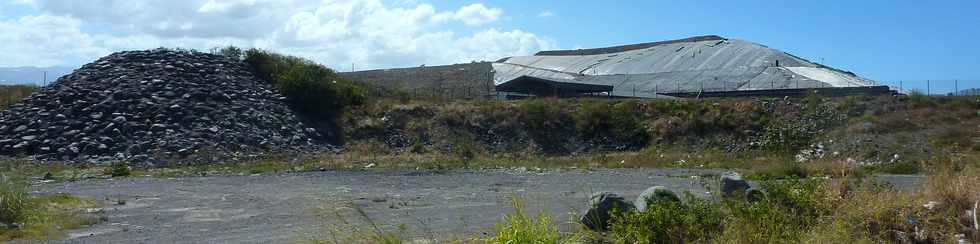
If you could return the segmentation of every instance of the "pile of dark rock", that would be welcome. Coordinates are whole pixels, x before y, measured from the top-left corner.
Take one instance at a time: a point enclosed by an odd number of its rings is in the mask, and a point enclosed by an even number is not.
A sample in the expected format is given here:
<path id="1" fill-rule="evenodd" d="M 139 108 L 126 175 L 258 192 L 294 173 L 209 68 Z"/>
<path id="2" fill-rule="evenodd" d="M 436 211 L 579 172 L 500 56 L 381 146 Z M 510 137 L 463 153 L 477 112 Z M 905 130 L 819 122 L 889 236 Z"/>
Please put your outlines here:
<path id="1" fill-rule="evenodd" d="M 287 104 L 285 98 L 266 82 L 256 78 L 241 61 L 222 56 L 192 51 L 156 49 L 147 51 L 135 51 L 114 53 L 87 65 L 43 88 L 21 102 L 0 113 L 0 157 L 30 157 L 38 160 L 79 162 L 88 161 L 170 162 L 174 160 L 200 160 L 211 161 L 254 156 L 274 151 L 313 150 L 320 148 L 322 133 L 305 125 Z"/>

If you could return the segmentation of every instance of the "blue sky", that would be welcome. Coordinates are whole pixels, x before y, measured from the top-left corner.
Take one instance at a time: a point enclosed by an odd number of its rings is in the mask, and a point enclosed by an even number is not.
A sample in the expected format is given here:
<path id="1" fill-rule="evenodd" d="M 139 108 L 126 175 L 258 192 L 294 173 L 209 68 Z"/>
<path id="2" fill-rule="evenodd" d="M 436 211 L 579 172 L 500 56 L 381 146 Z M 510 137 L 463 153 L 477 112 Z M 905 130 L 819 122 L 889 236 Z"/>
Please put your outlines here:
<path id="1" fill-rule="evenodd" d="M 713 34 L 756 42 L 876 80 L 980 80 L 980 1 L 654 1 L 527 1 L 517 0 L 469 1 L 295 0 L 287 1 L 241 0 L 120 1 L 112 0 L 75 1 L 63 0 L 3 0 L 0 4 L 0 34 L 0 41 L 11 44 L 0 51 L 13 54 L 1 66 L 79 65 L 114 51 L 164 46 L 204 49 L 210 46 L 230 44 L 261 47 L 307 57 L 344 70 L 352 63 L 361 68 L 382 68 L 488 60 L 513 55 L 526 55 L 542 49 L 597 47 L 681 38 L 697 35 Z"/>

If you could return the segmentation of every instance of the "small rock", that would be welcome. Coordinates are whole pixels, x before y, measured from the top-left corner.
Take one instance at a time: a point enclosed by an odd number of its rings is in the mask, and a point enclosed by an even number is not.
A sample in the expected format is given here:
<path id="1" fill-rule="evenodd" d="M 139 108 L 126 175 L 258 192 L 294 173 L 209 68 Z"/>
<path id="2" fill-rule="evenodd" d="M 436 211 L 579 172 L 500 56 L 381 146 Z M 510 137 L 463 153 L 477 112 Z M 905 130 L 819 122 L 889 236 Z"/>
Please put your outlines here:
<path id="1" fill-rule="evenodd" d="M 747 190 L 750 186 L 742 177 L 739 173 L 735 172 L 725 172 L 720 177 L 720 185 L 719 189 L 723 197 L 728 197 L 732 196 L 735 192 Z"/>
<path id="2" fill-rule="evenodd" d="M 936 208 L 939 204 L 939 202 L 934 201 L 930 201 L 924 204 L 923 203 L 923 207 L 929 210 L 932 210 Z"/>
<path id="3" fill-rule="evenodd" d="M 166 125 L 162 124 L 152 124 L 151 127 L 151 131 L 161 131 L 166 129 L 167 127 Z"/>
<path id="4" fill-rule="evenodd" d="M 636 209 L 634 205 L 615 193 L 607 192 L 601 192 L 593 195 L 589 201 L 589 209 L 580 217 L 580 222 L 588 228 L 597 231 L 603 231 L 608 229 L 609 220 L 614 209 L 618 209 L 618 211 L 635 211 Z"/>

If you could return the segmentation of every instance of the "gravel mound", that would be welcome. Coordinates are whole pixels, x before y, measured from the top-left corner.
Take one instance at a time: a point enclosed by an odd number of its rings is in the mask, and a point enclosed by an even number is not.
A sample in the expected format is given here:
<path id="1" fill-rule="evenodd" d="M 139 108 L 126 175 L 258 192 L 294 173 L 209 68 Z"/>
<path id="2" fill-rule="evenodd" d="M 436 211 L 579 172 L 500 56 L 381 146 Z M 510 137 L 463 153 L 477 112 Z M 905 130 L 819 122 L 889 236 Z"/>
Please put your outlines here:
<path id="1" fill-rule="evenodd" d="M 272 86 L 256 78 L 241 62 L 221 56 L 192 51 L 156 50 L 115 53 L 86 65 L 33 94 L 22 102 L 0 113 L 0 155 L 17 157 L 26 156 L 41 160 L 68 161 L 100 161 L 123 160 L 134 162 L 158 162 L 174 160 L 211 161 L 258 155 L 270 152 L 316 149 L 322 136 L 317 130 L 305 126 L 287 105 L 284 97 L 276 92 Z"/>

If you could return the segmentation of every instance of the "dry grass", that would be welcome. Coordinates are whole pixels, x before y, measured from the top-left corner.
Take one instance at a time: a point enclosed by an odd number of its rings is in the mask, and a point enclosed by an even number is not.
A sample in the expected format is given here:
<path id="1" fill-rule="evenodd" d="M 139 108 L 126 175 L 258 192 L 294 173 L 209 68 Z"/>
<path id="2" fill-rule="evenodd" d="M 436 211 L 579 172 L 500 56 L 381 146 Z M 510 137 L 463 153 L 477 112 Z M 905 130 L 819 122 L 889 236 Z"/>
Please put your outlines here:
<path id="1" fill-rule="evenodd" d="M 31 85 L 0 85 L 0 110 L 6 109 L 8 107 L 19 102 L 24 98 L 28 96 L 32 93 L 38 89 L 38 87 Z"/>

